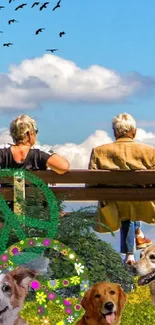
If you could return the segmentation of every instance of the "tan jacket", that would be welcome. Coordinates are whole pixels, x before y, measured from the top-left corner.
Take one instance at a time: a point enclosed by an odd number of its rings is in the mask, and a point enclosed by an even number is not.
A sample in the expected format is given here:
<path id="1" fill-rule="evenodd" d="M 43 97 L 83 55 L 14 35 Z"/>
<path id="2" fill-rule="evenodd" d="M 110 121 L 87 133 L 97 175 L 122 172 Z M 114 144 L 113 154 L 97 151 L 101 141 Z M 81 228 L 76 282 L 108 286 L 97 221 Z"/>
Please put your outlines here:
<path id="1" fill-rule="evenodd" d="M 92 151 L 88 168 L 96 170 L 101 169 L 105 170 L 107 169 L 116 170 L 120 169 L 127 170 L 138 170 L 155 169 L 155 148 L 151 146 L 145 144 L 137 143 L 129 137 L 123 137 L 112 143 L 102 145 L 93 149 Z M 113 231 L 117 230 L 120 226 L 120 221 L 129 219 L 133 221 L 140 220 L 149 223 L 155 223 L 155 202 L 148 201 L 143 202 L 133 201 L 134 202 L 128 201 L 121 201 L 113 202 L 103 202 L 104 206 L 106 204 L 105 214 L 106 214 L 104 219 L 103 214 L 104 209 L 99 209 L 98 220 L 99 221 L 103 222 L 110 227 Z M 99 227 L 99 232 L 106 232 L 105 228 Z M 110 214 L 113 214 L 113 220 L 111 215 L 111 221 L 110 219 Z M 112 224 L 112 220 L 115 225 L 114 227 Z M 98 205 L 101 206 L 101 201 Z"/>

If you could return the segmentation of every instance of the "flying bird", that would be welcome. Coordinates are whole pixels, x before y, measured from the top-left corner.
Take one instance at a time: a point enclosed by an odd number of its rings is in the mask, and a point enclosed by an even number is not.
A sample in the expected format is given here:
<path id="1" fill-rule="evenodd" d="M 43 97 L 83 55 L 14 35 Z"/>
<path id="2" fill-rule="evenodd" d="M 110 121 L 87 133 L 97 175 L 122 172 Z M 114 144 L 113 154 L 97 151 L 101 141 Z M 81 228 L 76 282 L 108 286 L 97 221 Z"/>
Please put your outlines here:
<path id="1" fill-rule="evenodd" d="M 15 11 L 19 10 L 17 9 L 22 9 L 23 7 L 27 5 L 27 3 L 24 3 L 15 8 Z"/>
<path id="2" fill-rule="evenodd" d="M 47 8 L 47 6 L 49 3 L 50 2 L 46 2 L 40 7 L 40 11 L 44 9 L 42 8 Z"/>
<path id="3" fill-rule="evenodd" d="M 37 35 L 44 30 L 46 29 L 44 28 L 40 28 L 34 33 Z"/>
<path id="4" fill-rule="evenodd" d="M 4 6 L 0 6 L 0 10 L 6 7 L 4 7 Z"/>
<path id="5" fill-rule="evenodd" d="M 17 20 L 13 19 L 12 19 L 8 21 L 9 26 L 11 23 L 19 22 Z"/>
<path id="6" fill-rule="evenodd" d="M 4 43 L 3 46 L 8 47 L 11 45 L 13 45 L 13 43 Z"/>
<path id="7" fill-rule="evenodd" d="M 34 2 L 31 7 L 32 8 L 35 6 L 39 5 L 39 2 Z"/>
<path id="8" fill-rule="evenodd" d="M 59 49 L 47 49 L 46 51 L 52 52 L 53 53 Z"/>
<path id="9" fill-rule="evenodd" d="M 59 34 L 60 38 L 61 37 L 67 33 L 63 32 L 65 31 L 61 32 Z"/>
<path id="10" fill-rule="evenodd" d="M 3 33 L 3 31 L 0 31 L 0 33 Z"/>
<path id="11" fill-rule="evenodd" d="M 61 8 L 60 7 L 61 0 L 59 0 L 56 5 L 53 9 L 53 11 L 57 9 L 57 8 Z"/>

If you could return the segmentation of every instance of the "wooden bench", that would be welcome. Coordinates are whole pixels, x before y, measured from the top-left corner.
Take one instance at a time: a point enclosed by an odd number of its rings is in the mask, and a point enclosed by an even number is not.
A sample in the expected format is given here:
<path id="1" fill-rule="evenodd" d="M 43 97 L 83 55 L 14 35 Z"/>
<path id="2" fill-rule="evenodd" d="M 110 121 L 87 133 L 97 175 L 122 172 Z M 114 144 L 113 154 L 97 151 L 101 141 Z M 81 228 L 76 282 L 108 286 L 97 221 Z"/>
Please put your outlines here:
<path id="1" fill-rule="evenodd" d="M 155 200 L 155 171 L 148 170 L 144 171 L 125 171 L 119 170 L 115 171 L 105 170 L 100 171 L 86 170 L 77 170 L 75 169 L 70 171 L 63 175 L 59 175 L 49 170 L 45 171 L 37 171 L 31 172 L 42 179 L 46 184 L 50 184 L 55 183 L 60 185 L 58 186 L 51 187 L 51 189 L 57 198 L 67 201 L 94 201 L 103 200 L 140 201 L 144 201 Z M 0 192 L 3 196 L 6 201 L 14 201 L 14 196 L 13 177 L 0 179 L 0 183 L 3 187 L 0 188 Z M 25 195 L 32 193 L 33 189 L 32 187 L 25 187 Z M 85 187 L 84 184 L 88 184 L 89 187 Z M 93 184 L 98 184 L 98 186 L 94 187 Z M 24 182 L 27 184 L 29 183 L 26 181 Z M 17 180 L 18 183 L 18 177 Z"/>

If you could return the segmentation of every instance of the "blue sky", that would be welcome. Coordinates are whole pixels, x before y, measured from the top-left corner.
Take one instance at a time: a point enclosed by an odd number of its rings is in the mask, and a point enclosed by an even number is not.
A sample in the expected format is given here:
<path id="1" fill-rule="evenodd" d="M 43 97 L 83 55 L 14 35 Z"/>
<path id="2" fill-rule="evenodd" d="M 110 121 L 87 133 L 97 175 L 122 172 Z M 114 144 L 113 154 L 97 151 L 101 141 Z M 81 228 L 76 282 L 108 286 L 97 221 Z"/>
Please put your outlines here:
<path id="1" fill-rule="evenodd" d="M 98 65 L 117 72 L 120 75 L 126 75 L 135 72 L 143 76 L 154 78 L 155 72 L 154 56 L 155 50 L 154 34 L 155 26 L 155 4 L 154 0 L 130 0 L 126 1 L 122 0 L 106 0 L 84 1 L 80 0 L 76 1 L 62 0 L 61 8 L 53 12 L 52 8 L 57 2 L 52 0 L 48 8 L 40 12 L 37 7 L 32 9 L 30 7 L 34 1 L 28 0 L 28 6 L 16 12 L 14 8 L 19 5 L 22 1 L 13 1 L 9 5 L 7 0 L 2 0 L 1 4 L 6 6 L 5 9 L 0 11 L 0 30 L 5 31 L 0 36 L 0 44 L 7 42 L 14 42 L 13 46 L 9 48 L 1 47 L 0 73 L 7 73 L 11 64 L 19 65 L 25 59 L 31 59 L 44 56 L 46 48 L 57 48 L 60 50 L 55 54 L 59 57 L 73 62 L 82 69 L 86 69 L 93 65 Z M 80 103 L 77 101 L 72 103 L 55 101 L 44 102 L 35 109 L 28 110 L 22 108 L 16 112 L 12 108 L 6 113 L 1 109 L 1 116 L 0 127 L 7 127 L 11 118 L 19 113 L 24 112 L 29 114 L 37 119 L 40 131 L 39 140 L 44 143 L 51 144 L 70 142 L 80 143 L 84 140 L 97 129 L 104 129 L 111 135 L 110 125 L 112 117 L 119 112 L 126 111 L 134 114 L 138 121 L 155 121 L 154 111 L 155 101 L 153 86 L 143 97 L 143 93 L 130 95 L 123 103 L 114 102 L 109 104 L 105 103 Z M 34 32 L 40 27 L 44 27 L 47 29 L 41 34 L 35 37 Z M 9 26 L 7 21 L 14 18 L 20 22 Z M 144 125 L 144 129 L 154 131 L 154 125 Z M 58 35 L 63 30 L 67 33 L 61 40 Z"/>

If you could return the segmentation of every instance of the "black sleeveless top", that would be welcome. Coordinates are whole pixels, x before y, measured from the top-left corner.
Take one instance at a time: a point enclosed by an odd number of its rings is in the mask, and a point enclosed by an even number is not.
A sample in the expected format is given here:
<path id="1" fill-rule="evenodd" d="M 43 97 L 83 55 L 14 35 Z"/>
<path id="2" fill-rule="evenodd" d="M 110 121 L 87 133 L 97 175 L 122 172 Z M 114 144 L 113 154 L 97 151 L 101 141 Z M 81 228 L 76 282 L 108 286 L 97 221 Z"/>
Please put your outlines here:
<path id="1" fill-rule="evenodd" d="M 46 163 L 48 159 L 48 158 L 54 154 L 54 152 L 51 152 L 51 154 L 46 153 L 42 151 L 39 149 L 30 149 L 24 162 L 20 163 L 16 162 L 13 157 L 13 156 L 9 146 L 8 148 L 6 148 L 0 149 L 0 167 L 1 169 L 8 168 L 14 168 L 30 170 L 47 170 Z"/>

